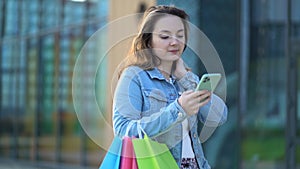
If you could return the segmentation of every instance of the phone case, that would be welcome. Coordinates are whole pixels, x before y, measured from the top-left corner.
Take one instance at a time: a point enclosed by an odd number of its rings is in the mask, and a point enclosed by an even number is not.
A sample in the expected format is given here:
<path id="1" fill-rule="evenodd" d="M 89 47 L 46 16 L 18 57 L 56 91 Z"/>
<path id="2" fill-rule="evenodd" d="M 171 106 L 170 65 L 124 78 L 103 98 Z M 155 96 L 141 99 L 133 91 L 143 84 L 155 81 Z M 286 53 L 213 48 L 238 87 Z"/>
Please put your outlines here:
<path id="1" fill-rule="evenodd" d="M 197 86 L 196 90 L 208 90 L 213 92 L 217 86 L 221 78 L 221 74 L 219 73 L 208 73 L 210 74 L 205 74 L 202 76 L 200 81 Z"/>

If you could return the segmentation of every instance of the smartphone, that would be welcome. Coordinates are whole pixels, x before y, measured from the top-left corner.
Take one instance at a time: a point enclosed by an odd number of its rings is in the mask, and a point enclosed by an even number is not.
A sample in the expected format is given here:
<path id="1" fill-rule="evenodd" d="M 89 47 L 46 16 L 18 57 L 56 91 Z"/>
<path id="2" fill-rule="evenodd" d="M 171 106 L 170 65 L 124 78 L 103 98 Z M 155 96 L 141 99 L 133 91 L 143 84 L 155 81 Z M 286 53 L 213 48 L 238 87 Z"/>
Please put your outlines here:
<path id="1" fill-rule="evenodd" d="M 218 84 L 221 78 L 221 74 L 219 73 L 207 73 L 209 74 L 204 74 L 201 78 L 199 83 L 198 84 L 196 88 L 196 90 L 208 90 L 212 92 L 214 92 L 214 91 Z"/>

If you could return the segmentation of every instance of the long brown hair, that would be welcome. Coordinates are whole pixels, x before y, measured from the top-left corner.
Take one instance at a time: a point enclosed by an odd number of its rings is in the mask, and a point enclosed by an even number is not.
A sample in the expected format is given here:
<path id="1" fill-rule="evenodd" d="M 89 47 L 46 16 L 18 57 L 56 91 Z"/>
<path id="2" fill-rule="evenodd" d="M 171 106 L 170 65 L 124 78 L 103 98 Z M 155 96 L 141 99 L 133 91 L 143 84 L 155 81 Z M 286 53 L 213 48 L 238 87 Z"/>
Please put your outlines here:
<path id="1" fill-rule="evenodd" d="M 138 33 L 133 40 L 132 45 L 129 51 L 123 66 L 121 66 L 120 75 L 124 69 L 130 66 L 137 66 L 145 70 L 153 69 L 155 66 L 159 65 L 160 61 L 159 58 L 154 55 L 151 49 L 152 32 L 157 21 L 161 18 L 167 15 L 174 15 L 180 17 L 183 23 L 184 27 L 185 41 L 185 45 L 184 50 L 186 47 L 186 43 L 188 38 L 189 28 L 188 23 L 189 17 L 186 12 L 180 9 L 173 6 L 158 5 L 156 6 L 152 6 L 147 9 L 144 13 L 139 29 Z"/>

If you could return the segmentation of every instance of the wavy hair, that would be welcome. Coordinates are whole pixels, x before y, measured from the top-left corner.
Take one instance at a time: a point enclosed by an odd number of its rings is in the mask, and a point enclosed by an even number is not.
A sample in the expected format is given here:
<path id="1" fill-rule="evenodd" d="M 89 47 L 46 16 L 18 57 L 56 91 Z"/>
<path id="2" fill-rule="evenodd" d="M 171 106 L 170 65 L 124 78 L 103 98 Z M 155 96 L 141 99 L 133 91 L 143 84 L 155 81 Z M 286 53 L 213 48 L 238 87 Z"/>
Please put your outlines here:
<path id="1" fill-rule="evenodd" d="M 185 50 L 189 32 L 189 27 L 188 23 L 189 17 L 186 12 L 180 9 L 173 6 L 159 5 L 156 6 L 152 6 L 147 9 L 144 13 L 141 22 L 138 33 L 134 38 L 130 49 L 126 57 L 125 63 L 122 67 L 119 73 L 121 74 L 123 70 L 129 66 L 137 66 L 145 70 L 152 69 L 160 64 L 159 58 L 154 55 L 151 49 L 151 42 L 153 34 L 154 27 L 157 21 L 161 18 L 165 16 L 170 15 L 178 16 L 182 21 L 184 26 L 185 42 L 185 46 L 184 48 Z"/>

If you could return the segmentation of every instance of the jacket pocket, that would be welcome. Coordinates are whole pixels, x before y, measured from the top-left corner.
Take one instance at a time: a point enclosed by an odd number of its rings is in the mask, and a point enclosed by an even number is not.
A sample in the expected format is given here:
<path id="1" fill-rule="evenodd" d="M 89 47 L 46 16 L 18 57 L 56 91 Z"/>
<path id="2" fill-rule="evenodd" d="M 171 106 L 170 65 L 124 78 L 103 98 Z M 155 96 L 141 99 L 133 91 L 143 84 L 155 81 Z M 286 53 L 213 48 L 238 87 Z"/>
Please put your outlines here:
<path id="1" fill-rule="evenodd" d="M 147 109 L 148 114 L 149 114 L 157 112 L 163 107 L 167 106 L 167 101 L 168 101 L 163 91 L 162 91 L 158 89 L 146 89 L 142 92 L 144 92 L 145 98 L 145 102 Z"/>

